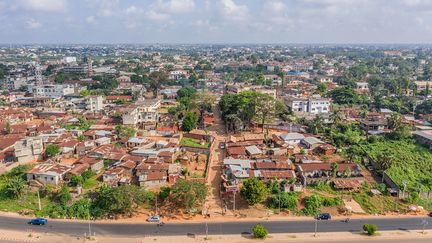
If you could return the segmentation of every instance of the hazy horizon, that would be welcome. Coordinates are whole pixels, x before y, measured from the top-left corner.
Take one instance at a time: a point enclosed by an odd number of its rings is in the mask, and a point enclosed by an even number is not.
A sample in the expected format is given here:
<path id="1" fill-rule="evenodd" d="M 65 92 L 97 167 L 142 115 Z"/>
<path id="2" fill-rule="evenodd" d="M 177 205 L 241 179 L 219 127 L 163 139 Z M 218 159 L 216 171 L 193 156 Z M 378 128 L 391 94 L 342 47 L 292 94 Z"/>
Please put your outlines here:
<path id="1" fill-rule="evenodd" d="M 0 43 L 5 44 L 15 43 L 22 44 L 319 44 L 367 44 L 373 45 L 382 44 L 432 44 L 432 1 L 423 0 L 242 0 L 77 0 L 0 0 L 0 30 L 3 34 L 0 38 Z"/>

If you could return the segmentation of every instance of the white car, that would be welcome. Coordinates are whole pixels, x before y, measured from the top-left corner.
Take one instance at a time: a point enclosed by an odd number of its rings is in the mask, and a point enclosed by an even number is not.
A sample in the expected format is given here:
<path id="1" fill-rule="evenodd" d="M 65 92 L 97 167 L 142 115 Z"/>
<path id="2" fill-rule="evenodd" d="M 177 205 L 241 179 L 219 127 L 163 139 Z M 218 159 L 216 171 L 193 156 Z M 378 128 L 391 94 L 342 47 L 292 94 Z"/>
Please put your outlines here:
<path id="1" fill-rule="evenodd" d="M 146 220 L 149 222 L 160 222 L 160 216 L 159 215 L 155 215 L 150 217 Z"/>

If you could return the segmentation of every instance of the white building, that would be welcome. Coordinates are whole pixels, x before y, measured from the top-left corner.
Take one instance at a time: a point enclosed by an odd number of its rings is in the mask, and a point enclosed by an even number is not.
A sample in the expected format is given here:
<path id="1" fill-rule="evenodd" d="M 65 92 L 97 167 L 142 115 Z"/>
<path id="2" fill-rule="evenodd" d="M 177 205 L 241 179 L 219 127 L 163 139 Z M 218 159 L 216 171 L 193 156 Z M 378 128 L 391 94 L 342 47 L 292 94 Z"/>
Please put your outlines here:
<path id="1" fill-rule="evenodd" d="M 96 112 L 100 111 L 104 109 L 104 100 L 103 96 L 89 96 L 87 97 L 86 98 L 86 110 L 94 112 Z"/>
<path id="2" fill-rule="evenodd" d="M 327 98 L 323 98 L 318 96 L 311 96 L 313 97 L 305 98 L 288 98 L 286 101 L 286 105 L 294 112 L 304 112 L 312 114 L 317 114 L 330 113 L 331 99 Z"/>
<path id="3" fill-rule="evenodd" d="M 145 100 L 139 101 L 135 104 L 129 107 L 123 115 L 122 114 L 123 125 L 132 125 L 134 126 L 144 124 L 152 123 L 156 123 L 158 119 L 158 109 L 160 108 L 161 102 L 159 99 L 155 99 L 151 100 Z"/>
<path id="4" fill-rule="evenodd" d="M 14 155 L 18 162 L 30 162 L 34 160 L 37 160 L 39 157 L 43 152 L 43 146 L 42 139 L 39 137 L 28 137 L 17 141 L 14 145 Z"/>
<path id="5" fill-rule="evenodd" d="M 72 57 L 68 56 L 70 57 L 63 57 L 62 62 L 68 64 L 72 63 L 76 63 L 77 61 L 76 57 Z"/>
<path id="6" fill-rule="evenodd" d="M 74 94 L 75 90 L 73 86 L 73 85 L 54 84 L 56 85 L 49 85 L 35 86 L 33 87 L 33 91 L 34 97 L 41 97 L 57 99 L 64 97 L 66 95 Z"/>

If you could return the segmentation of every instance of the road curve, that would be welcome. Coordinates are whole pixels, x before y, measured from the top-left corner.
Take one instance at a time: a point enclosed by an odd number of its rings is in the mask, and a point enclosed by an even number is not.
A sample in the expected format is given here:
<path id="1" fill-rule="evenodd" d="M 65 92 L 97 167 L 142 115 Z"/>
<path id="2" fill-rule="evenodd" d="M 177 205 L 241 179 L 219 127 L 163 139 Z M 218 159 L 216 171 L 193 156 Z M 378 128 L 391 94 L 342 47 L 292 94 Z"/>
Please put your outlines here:
<path id="1" fill-rule="evenodd" d="M 169 236 L 176 235 L 188 235 L 192 237 L 195 235 L 204 235 L 206 230 L 206 223 L 169 223 L 160 227 L 153 223 L 99 223 L 91 222 L 91 231 L 98 235 L 138 237 L 153 235 Z M 362 225 L 366 223 L 377 224 L 379 231 L 394 230 L 419 230 L 423 228 L 422 222 L 425 218 L 430 222 L 424 229 L 432 229 L 432 219 L 423 217 L 410 217 L 408 218 L 371 218 L 353 219 L 348 223 L 341 222 L 340 220 L 318 221 L 317 226 L 318 232 L 358 232 L 362 229 Z M 268 229 L 270 233 L 301 233 L 314 232 L 316 223 L 312 220 L 294 221 L 241 221 L 219 222 L 208 221 L 208 234 L 213 235 L 236 234 L 248 234 L 251 228 L 258 222 L 263 224 Z M 79 221 L 49 220 L 48 224 L 44 226 L 35 226 L 26 224 L 29 219 L 18 217 L 0 216 L 0 229 L 25 231 L 30 229 L 39 232 L 47 232 L 57 234 L 75 235 L 80 236 L 89 231 L 89 226 L 88 222 Z"/>

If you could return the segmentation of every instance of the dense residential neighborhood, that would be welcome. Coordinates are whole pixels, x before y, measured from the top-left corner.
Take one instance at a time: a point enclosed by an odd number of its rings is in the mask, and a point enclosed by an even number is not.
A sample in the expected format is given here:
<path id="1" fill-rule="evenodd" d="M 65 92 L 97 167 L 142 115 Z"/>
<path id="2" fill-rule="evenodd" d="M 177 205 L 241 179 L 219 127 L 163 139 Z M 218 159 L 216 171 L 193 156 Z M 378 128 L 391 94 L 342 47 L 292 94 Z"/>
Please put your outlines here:
<path id="1" fill-rule="evenodd" d="M 202 217 L 276 217 L 315 216 L 324 212 L 337 216 L 374 215 L 426 215 L 432 208 L 432 94 L 429 90 L 432 68 L 430 49 L 403 48 L 399 50 L 370 46 L 359 51 L 357 47 L 304 47 L 277 45 L 224 46 L 129 46 L 78 45 L 70 47 L 28 46 L 0 49 L 1 86 L 0 129 L 1 192 L 0 210 L 53 218 L 106 219 L 157 215 L 165 220 Z"/>

